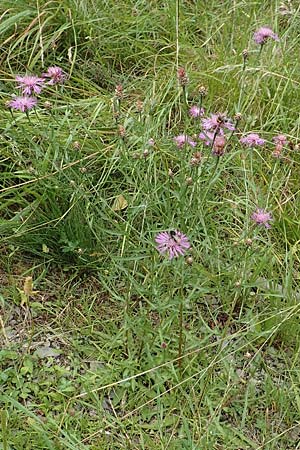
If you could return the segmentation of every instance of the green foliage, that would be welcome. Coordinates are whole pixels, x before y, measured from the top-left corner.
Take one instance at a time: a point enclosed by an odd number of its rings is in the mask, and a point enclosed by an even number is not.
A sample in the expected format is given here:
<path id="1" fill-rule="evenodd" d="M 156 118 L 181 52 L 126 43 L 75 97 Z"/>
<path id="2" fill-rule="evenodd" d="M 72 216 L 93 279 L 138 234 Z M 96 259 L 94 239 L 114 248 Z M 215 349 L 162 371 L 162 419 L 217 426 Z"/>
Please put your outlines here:
<path id="1" fill-rule="evenodd" d="M 0 392 L 2 449 L 202 449 L 294 449 L 299 448 L 299 251 L 299 62 L 296 57 L 299 41 L 299 2 L 239 1 L 182 2 L 93 0 L 3 1 L 0 26 L 2 57 L 0 91 L 2 101 L 0 179 L 1 311 Z M 39 75 L 55 64 L 68 75 L 63 85 L 47 85 L 38 97 L 38 107 L 27 114 L 9 110 L 5 104 L 17 90 L 14 76 L 31 72 Z M 228 142 L 224 156 L 217 157 L 196 139 L 201 130 L 200 121 L 189 116 L 188 107 L 202 104 L 206 115 L 220 111 L 233 118 L 239 112 L 242 116 Z M 190 261 L 183 257 L 172 261 L 159 255 L 153 242 L 157 232 L 178 229 L 191 240 Z M 267 41 L 261 51 L 251 38 L 257 27 L 268 24 L 280 35 L 280 42 Z M 257 132 L 266 139 L 265 147 L 243 148 L 238 139 L 248 132 Z M 271 229 L 256 225 L 250 217 L 258 206 L 272 212 Z M 199 146 L 177 149 L 173 137 L 183 133 L 195 138 Z M 275 158 L 273 136 L 284 133 L 290 143 Z M 177 69 L 184 66 L 189 80 L 184 90 L 177 81 Z M 190 163 L 196 150 L 202 153 L 199 166 Z M 34 290 L 25 290 L 28 277 L 32 277 Z M 248 59 L 243 63 L 242 50 L 248 49 Z M 205 97 L 198 94 L 201 85 L 207 89 Z M 116 85 L 122 85 L 122 94 L 118 96 Z"/>

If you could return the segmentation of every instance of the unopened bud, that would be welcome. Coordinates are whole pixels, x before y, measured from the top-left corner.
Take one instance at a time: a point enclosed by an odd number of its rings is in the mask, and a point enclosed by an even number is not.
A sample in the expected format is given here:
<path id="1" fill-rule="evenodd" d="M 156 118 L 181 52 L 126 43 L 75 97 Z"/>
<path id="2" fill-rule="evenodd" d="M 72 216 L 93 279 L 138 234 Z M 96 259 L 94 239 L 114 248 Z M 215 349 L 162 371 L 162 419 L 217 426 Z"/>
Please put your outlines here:
<path id="1" fill-rule="evenodd" d="M 81 143 L 78 141 L 74 141 L 73 144 L 73 148 L 77 150 L 79 150 L 81 147 Z"/>
<path id="2" fill-rule="evenodd" d="M 186 180 L 185 179 L 187 185 L 189 186 L 193 184 L 193 180 L 192 177 L 187 177 Z"/>
<path id="3" fill-rule="evenodd" d="M 139 114 L 140 113 L 141 113 L 143 109 L 143 103 L 142 101 L 138 99 L 136 102 L 136 108 Z"/>
<path id="4" fill-rule="evenodd" d="M 254 241 L 250 238 L 246 238 L 245 241 L 245 243 L 247 246 L 251 246 L 253 242 Z"/>
<path id="5" fill-rule="evenodd" d="M 120 100 L 123 99 L 124 95 L 123 90 L 123 88 L 121 84 L 117 84 L 119 85 L 116 85 L 115 89 L 115 93 L 116 97 Z"/>
<path id="6" fill-rule="evenodd" d="M 216 136 L 214 141 L 212 153 L 216 156 L 222 156 L 225 152 L 226 138 L 223 136 Z"/>
<path id="7" fill-rule="evenodd" d="M 199 87 L 199 93 L 201 97 L 205 97 L 207 94 L 208 89 L 204 86 L 203 85 Z"/>
<path id="8" fill-rule="evenodd" d="M 244 49 L 242 52 L 243 59 L 246 60 L 247 60 L 249 56 L 249 52 L 248 49 Z"/>
<path id="9" fill-rule="evenodd" d="M 178 80 L 180 85 L 183 86 L 187 85 L 189 81 L 189 80 L 186 73 L 185 69 L 182 67 L 180 67 L 177 72 Z"/>
<path id="10" fill-rule="evenodd" d="M 200 164 L 202 156 L 201 152 L 195 152 L 195 154 L 194 152 L 190 161 L 190 165 L 192 166 L 196 166 Z"/>
<path id="11" fill-rule="evenodd" d="M 276 158 L 279 158 L 281 155 L 283 147 L 281 144 L 276 144 L 275 150 L 272 152 L 272 156 Z"/>
<path id="12" fill-rule="evenodd" d="M 126 134 L 126 132 L 124 126 L 120 125 L 119 125 L 118 129 L 120 137 L 123 139 L 125 138 Z"/>
<path id="13" fill-rule="evenodd" d="M 49 110 L 52 109 L 52 103 L 49 101 L 45 101 L 44 104 L 44 108 Z"/>
<path id="14" fill-rule="evenodd" d="M 193 261 L 193 257 L 192 256 L 189 256 L 186 258 L 186 262 L 188 265 L 192 265 L 194 260 Z"/>

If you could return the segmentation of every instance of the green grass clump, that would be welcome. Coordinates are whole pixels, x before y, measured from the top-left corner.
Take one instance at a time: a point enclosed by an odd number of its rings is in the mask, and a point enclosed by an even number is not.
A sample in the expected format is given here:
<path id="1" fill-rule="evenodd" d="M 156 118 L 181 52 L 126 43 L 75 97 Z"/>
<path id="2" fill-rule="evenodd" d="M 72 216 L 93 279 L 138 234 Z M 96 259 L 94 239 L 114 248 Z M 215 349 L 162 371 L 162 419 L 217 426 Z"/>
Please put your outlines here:
<path id="1" fill-rule="evenodd" d="M 293 450 L 300 448 L 299 311 L 299 113 L 299 61 L 294 57 L 299 48 L 299 2 L 231 1 L 192 2 L 124 1 L 20 1 L 2 3 L 0 24 L 2 57 L 1 72 L 0 248 L 1 412 L 2 449 L 194 449 L 236 449 Z M 61 66 L 65 75 L 64 84 L 46 84 L 39 95 L 37 107 L 25 113 L 10 109 L 7 104 L 14 94 L 19 95 L 15 75 L 44 74 L 49 66 Z M 204 118 L 221 111 L 235 124 L 235 131 L 225 130 L 226 146 L 218 157 L 212 151 L 216 141 L 207 147 L 198 137 L 202 129 L 201 118 L 190 117 L 189 108 L 194 105 L 205 108 Z M 171 259 L 158 253 L 154 240 L 159 232 L 181 230 L 192 244 L 183 257 Z M 253 40 L 253 32 L 262 26 L 270 26 L 280 37 L 279 43 L 270 39 L 261 49 Z M 240 138 L 250 133 L 258 133 L 266 143 L 249 149 L 240 143 Z M 260 207 L 271 214 L 270 228 L 255 223 L 252 214 Z M 174 137 L 186 133 L 197 145 L 177 148 Z M 276 147 L 273 138 L 281 133 L 287 137 L 282 148 Z M 187 78 L 180 82 L 177 69 L 184 69 Z"/>

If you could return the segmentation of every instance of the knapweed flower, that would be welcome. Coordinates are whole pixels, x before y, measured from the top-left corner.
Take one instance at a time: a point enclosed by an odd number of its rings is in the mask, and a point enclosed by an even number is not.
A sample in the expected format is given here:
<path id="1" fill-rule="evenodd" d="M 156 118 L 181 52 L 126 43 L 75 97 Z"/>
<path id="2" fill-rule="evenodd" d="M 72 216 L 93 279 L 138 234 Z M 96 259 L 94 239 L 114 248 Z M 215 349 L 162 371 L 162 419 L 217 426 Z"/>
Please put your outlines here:
<path id="1" fill-rule="evenodd" d="M 213 155 L 218 156 L 222 156 L 225 152 L 226 140 L 225 136 L 218 135 L 220 136 L 216 136 L 214 142 L 212 151 Z"/>
<path id="2" fill-rule="evenodd" d="M 47 72 L 46 72 L 41 75 L 45 78 L 50 78 L 50 80 L 48 82 L 49 85 L 61 84 L 65 81 L 66 77 L 65 73 L 63 71 L 60 67 L 56 66 L 52 66 L 48 68 Z"/>
<path id="3" fill-rule="evenodd" d="M 185 254 L 186 250 L 190 248 L 190 244 L 188 239 L 186 235 L 177 230 L 169 232 L 162 232 L 157 235 L 154 242 L 158 243 L 156 247 L 160 254 L 167 254 L 170 260 L 181 255 Z"/>
<path id="4" fill-rule="evenodd" d="M 24 96 L 17 96 L 8 102 L 8 106 L 13 109 L 23 111 L 21 112 L 26 112 L 36 106 L 38 100 L 34 97 Z"/>
<path id="5" fill-rule="evenodd" d="M 196 118 L 201 117 L 204 113 L 204 109 L 199 107 L 195 105 L 193 106 L 189 109 L 189 115 L 194 118 Z"/>
<path id="6" fill-rule="evenodd" d="M 212 145 L 213 142 L 217 135 L 218 136 L 223 136 L 224 134 L 224 132 L 221 128 L 217 133 L 208 131 L 202 132 L 198 136 L 200 140 L 204 141 L 205 145 L 209 146 Z"/>
<path id="7" fill-rule="evenodd" d="M 233 123 L 228 119 L 226 117 L 223 113 L 216 113 L 218 114 L 213 114 L 208 118 L 206 118 L 202 119 L 202 126 L 205 131 L 218 132 L 222 129 L 227 129 L 231 131 L 235 131 L 235 127 Z"/>
<path id="8" fill-rule="evenodd" d="M 260 137 L 258 134 L 254 133 L 250 133 L 247 135 L 240 139 L 240 142 L 245 145 L 249 147 L 261 146 L 265 144 L 265 140 L 261 138 Z"/>
<path id="9" fill-rule="evenodd" d="M 285 135 L 281 134 L 279 135 L 278 135 L 274 137 L 273 136 L 273 141 L 276 145 L 280 145 L 283 146 L 287 144 L 288 142 L 288 141 Z"/>
<path id="10" fill-rule="evenodd" d="M 176 142 L 177 147 L 181 149 L 186 144 L 191 145 L 189 146 L 194 147 L 198 144 L 196 142 L 192 140 L 192 138 L 187 135 L 183 134 L 181 134 L 175 137 L 174 138 L 175 144 Z"/>
<path id="11" fill-rule="evenodd" d="M 272 217 L 271 213 L 270 213 L 263 209 L 259 208 L 257 208 L 257 210 L 252 214 L 251 219 L 257 223 L 259 225 L 263 225 L 267 228 L 270 228 L 271 226 L 268 222 L 273 220 Z"/>
<path id="12" fill-rule="evenodd" d="M 268 39 L 270 38 L 276 41 L 279 41 L 279 39 L 278 35 L 273 32 L 273 30 L 268 27 L 261 27 L 254 33 L 253 38 L 256 44 L 262 45 L 265 44 Z"/>
<path id="13" fill-rule="evenodd" d="M 16 76 L 16 80 L 18 83 L 17 88 L 23 89 L 22 90 L 22 94 L 27 95 L 31 95 L 32 93 L 39 94 L 41 91 L 43 86 L 44 80 L 45 79 L 32 75 L 27 75 L 25 76 Z"/>

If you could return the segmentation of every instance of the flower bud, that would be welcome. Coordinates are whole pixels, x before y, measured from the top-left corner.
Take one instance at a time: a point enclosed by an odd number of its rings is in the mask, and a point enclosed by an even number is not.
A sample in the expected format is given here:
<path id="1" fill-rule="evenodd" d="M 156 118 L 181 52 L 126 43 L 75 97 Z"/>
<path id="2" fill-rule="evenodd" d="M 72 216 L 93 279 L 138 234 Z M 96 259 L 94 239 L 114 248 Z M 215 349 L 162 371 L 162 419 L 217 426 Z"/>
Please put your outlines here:
<path id="1" fill-rule="evenodd" d="M 187 261 L 185 262 L 189 265 L 192 265 L 194 260 L 193 261 L 193 257 L 192 256 L 188 256 L 185 261 Z"/>

